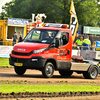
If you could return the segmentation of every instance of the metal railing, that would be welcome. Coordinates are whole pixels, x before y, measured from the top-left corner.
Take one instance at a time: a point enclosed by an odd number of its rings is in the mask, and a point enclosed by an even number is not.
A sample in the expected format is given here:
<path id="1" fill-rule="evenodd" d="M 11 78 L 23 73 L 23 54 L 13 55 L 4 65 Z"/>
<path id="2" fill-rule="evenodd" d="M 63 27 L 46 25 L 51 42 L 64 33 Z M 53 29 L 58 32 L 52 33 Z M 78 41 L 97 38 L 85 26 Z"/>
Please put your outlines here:
<path id="1" fill-rule="evenodd" d="M 86 49 L 95 51 L 97 47 L 89 46 L 91 47 L 85 46 L 72 46 L 72 49 L 79 50 L 77 49 L 82 50 Z"/>

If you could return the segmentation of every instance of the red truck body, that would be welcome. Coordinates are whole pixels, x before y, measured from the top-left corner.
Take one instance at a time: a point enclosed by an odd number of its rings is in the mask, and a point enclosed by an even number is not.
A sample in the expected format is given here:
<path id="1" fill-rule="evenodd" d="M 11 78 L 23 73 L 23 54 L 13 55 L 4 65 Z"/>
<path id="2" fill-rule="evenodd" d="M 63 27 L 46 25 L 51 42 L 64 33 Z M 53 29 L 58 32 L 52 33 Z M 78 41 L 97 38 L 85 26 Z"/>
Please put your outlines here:
<path id="1" fill-rule="evenodd" d="M 26 58 L 31 59 L 31 57 L 35 57 L 36 55 L 36 57 L 41 56 L 45 58 L 46 59 L 50 58 L 51 57 L 55 58 L 57 60 L 71 61 L 72 47 L 72 39 L 71 30 L 69 29 L 62 29 L 64 28 L 60 29 L 59 30 L 60 31 L 68 32 L 69 34 L 69 40 L 68 44 L 65 45 L 58 48 L 55 48 L 47 50 L 41 53 L 35 54 L 34 53 L 28 56 L 18 55 L 14 55 L 12 52 L 11 55 L 13 57 L 22 58 Z M 51 45 L 50 44 L 36 43 L 25 42 L 21 42 L 17 44 L 16 44 L 13 49 L 15 52 L 24 53 L 29 53 L 34 50 L 45 48 L 47 48 Z M 44 27 L 42 28 L 34 28 L 37 29 L 54 30 L 58 30 L 58 29 L 59 28 L 45 27 L 47 28 Z M 66 53 L 67 55 L 68 50 L 70 50 L 70 52 L 67 56 Z M 63 51 L 61 55 L 61 53 L 62 49 Z M 66 55 L 65 58 L 64 55 Z M 19 50 L 22 49 L 24 50 Z"/>

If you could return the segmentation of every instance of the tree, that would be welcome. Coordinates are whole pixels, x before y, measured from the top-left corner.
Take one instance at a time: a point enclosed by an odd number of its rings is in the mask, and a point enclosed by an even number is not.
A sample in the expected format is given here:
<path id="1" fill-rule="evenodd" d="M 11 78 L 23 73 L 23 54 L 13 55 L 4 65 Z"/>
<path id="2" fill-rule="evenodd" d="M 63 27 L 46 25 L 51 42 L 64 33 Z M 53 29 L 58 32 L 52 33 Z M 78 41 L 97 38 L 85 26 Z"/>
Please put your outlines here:
<path id="1" fill-rule="evenodd" d="M 69 24 L 70 22 L 70 16 L 69 9 L 70 11 L 71 0 L 12 0 L 11 2 L 4 4 L 6 5 L 2 8 L 5 10 L 5 15 L 8 17 L 21 18 L 30 19 L 33 12 L 36 16 L 39 13 L 45 13 L 47 17 L 45 21 L 46 22 L 56 22 Z M 96 0 L 73 0 L 74 2 L 74 4 L 75 8 L 79 23 L 80 24 L 84 26 L 98 26 L 98 22 L 100 18 L 99 13 L 100 15 L 100 5 L 97 4 L 99 3 L 94 1 Z"/>
<path id="2" fill-rule="evenodd" d="M 44 12 L 47 16 L 47 17 L 46 21 L 48 22 L 52 21 L 50 22 L 58 22 L 65 23 L 69 24 L 70 18 L 69 9 L 70 11 L 70 4 L 71 4 L 70 0 L 50 0 L 46 1 L 48 0 L 43 0 L 38 7 L 36 11 L 36 12 L 40 11 L 38 12 Z M 96 26 L 98 25 L 98 17 L 97 17 L 100 11 L 100 10 L 96 9 L 98 8 L 97 4 L 98 3 L 93 0 L 73 0 L 74 2 L 76 13 L 78 18 L 79 24 L 83 25 Z"/>
<path id="3" fill-rule="evenodd" d="M 70 4 L 70 0 L 44 0 L 39 4 L 41 5 L 38 5 L 37 9 L 34 11 L 38 12 L 39 11 L 40 13 L 44 13 L 48 16 L 47 17 L 46 21 L 49 22 L 53 22 L 68 23 L 69 25 L 70 13 L 69 15 Z"/>
<path id="4" fill-rule="evenodd" d="M 32 13 L 33 13 L 36 6 L 35 3 L 36 0 L 19 0 L 15 0 L 15 3 L 13 7 L 12 8 L 12 16 L 16 18 L 16 17 L 19 18 L 24 18 L 29 19 Z M 34 3 L 32 2 L 34 1 Z"/>
<path id="5" fill-rule="evenodd" d="M 14 6 L 14 0 L 10 1 L 12 2 L 6 3 L 3 7 L 2 5 L 2 10 L 5 12 L 2 12 L 4 16 L 5 15 L 7 17 L 11 17 L 12 13 L 11 14 L 12 9 L 13 4 Z"/>
<path id="6" fill-rule="evenodd" d="M 100 11 L 99 9 L 98 11 L 98 7 L 96 2 L 92 0 L 87 0 L 89 1 L 85 0 L 84 1 L 82 0 L 80 3 L 80 0 L 74 0 L 76 1 L 75 4 L 77 14 L 79 23 L 80 24 L 84 26 L 86 25 L 89 26 L 97 26 L 98 24 L 98 17 L 97 17 Z"/>

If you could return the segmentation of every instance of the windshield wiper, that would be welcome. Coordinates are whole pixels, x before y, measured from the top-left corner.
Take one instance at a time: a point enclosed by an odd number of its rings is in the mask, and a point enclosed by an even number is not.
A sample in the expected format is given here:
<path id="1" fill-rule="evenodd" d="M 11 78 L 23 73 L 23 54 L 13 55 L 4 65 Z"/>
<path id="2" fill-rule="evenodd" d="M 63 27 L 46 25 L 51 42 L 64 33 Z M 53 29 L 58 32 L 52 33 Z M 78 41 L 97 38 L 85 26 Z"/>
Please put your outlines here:
<path id="1" fill-rule="evenodd" d="M 33 40 L 30 42 L 41 43 L 41 41 L 39 40 Z"/>
<path id="2" fill-rule="evenodd" d="M 26 42 L 30 42 L 41 43 L 41 41 L 39 40 L 33 40 L 27 39 L 23 41 Z"/>

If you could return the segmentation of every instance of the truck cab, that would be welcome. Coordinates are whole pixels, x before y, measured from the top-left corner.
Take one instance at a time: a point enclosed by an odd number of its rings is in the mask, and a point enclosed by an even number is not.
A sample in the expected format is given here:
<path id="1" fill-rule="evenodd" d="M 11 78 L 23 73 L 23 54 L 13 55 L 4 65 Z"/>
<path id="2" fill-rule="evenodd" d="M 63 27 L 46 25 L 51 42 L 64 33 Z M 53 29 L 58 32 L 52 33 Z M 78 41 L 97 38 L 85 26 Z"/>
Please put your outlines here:
<path id="1" fill-rule="evenodd" d="M 52 24 L 48 24 L 44 27 L 36 27 L 31 30 L 24 39 L 23 41 L 18 43 L 14 46 L 12 51 L 10 55 L 9 61 L 10 65 L 14 66 L 14 68 L 15 72 L 19 75 L 23 75 L 27 69 L 34 69 L 42 71 L 43 76 L 47 78 L 51 78 L 53 76 L 54 70 L 58 70 L 61 75 L 64 76 L 71 76 L 76 67 L 75 65 L 75 68 L 71 61 L 72 51 L 72 34 L 70 29 L 66 28 L 66 25 L 60 24 L 56 24 L 50 25 Z M 87 71 L 87 69 L 83 70 L 82 71 Z"/>
<path id="2" fill-rule="evenodd" d="M 46 77 L 52 77 L 54 70 L 58 70 L 65 69 L 69 70 L 70 69 L 72 49 L 72 40 L 71 31 L 70 29 L 62 28 L 57 26 L 53 27 L 49 27 L 45 26 L 47 27 L 37 27 L 32 29 L 27 35 L 22 42 L 18 43 L 14 46 L 10 56 L 9 62 L 10 60 L 10 65 L 13 65 L 16 73 L 19 75 L 21 75 L 25 73 L 26 69 L 36 69 L 41 70 L 45 78 Z"/>

